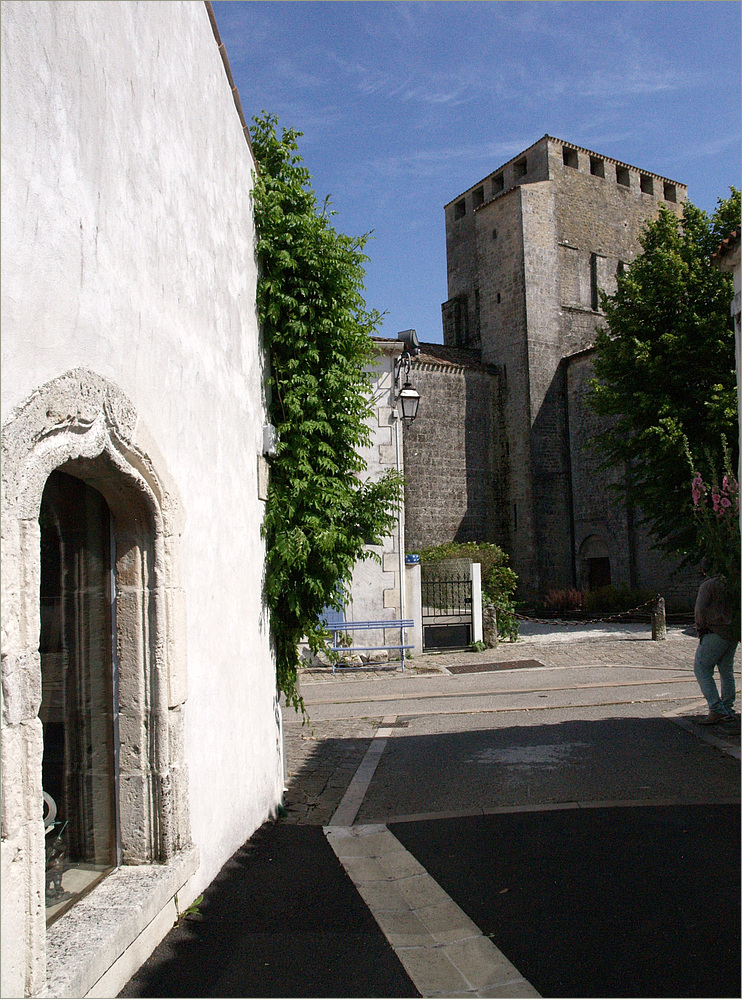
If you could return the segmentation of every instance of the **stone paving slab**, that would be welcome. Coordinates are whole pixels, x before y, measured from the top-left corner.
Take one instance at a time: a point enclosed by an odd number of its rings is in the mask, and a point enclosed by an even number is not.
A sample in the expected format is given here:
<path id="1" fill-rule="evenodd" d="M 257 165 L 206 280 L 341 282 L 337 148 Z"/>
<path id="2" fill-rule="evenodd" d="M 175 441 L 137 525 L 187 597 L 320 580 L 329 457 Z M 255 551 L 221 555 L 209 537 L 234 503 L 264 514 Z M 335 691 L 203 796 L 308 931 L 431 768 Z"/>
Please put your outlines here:
<path id="1" fill-rule="evenodd" d="M 405 849 L 396 837 L 382 824 L 347 828 L 332 825 L 325 828 L 327 839 L 420 993 L 427 997 L 480 996 L 495 994 L 510 997 L 539 995 L 518 971 Z M 404 864 L 398 863 L 401 856 L 407 858 Z"/>

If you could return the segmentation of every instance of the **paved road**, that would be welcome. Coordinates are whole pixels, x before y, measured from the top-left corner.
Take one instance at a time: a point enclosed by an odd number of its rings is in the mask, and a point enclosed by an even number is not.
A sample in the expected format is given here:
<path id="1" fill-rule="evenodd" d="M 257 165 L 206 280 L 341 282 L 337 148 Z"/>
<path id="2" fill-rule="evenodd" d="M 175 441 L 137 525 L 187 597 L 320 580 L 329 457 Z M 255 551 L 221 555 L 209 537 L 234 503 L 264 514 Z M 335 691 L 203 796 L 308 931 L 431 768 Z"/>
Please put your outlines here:
<path id="1" fill-rule="evenodd" d="M 696 725 L 705 708 L 691 670 L 696 639 L 675 627 L 665 643 L 651 643 L 645 626 L 555 627 L 524 626 L 524 640 L 489 651 L 419 657 L 404 673 L 304 671 L 301 687 L 312 726 L 286 711 L 284 725 L 287 766 L 286 819 L 266 826 L 232 859 L 206 893 L 202 921 L 173 930 L 121 996 L 739 996 L 739 735 Z"/>
<path id="2" fill-rule="evenodd" d="M 285 727 L 288 773 L 286 801 L 290 822 L 328 824 L 378 729 L 386 719 L 393 740 L 384 751 L 378 774 L 366 793 L 361 820 L 422 811 L 448 811 L 508 804 L 549 804 L 569 794 L 585 800 L 654 800 L 670 796 L 695 801 L 707 794 L 717 797 L 725 788 L 714 783 L 715 764 L 709 763 L 710 771 L 690 787 L 679 746 L 715 762 L 720 754 L 707 753 L 700 738 L 721 742 L 728 752 L 739 752 L 739 738 L 702 729 L 686 720 L 706 713 L 691 667 L 697 641 L 682 628 L 670 628 L 667 642 L 651 642 L 645 625 L 597 630 L 576 626 L 561 628 L 486 652 L 420 656 L 405 673 L 306 671 L 302 687 L 312 730 L 292 713 L 286 714 Z M 693 729 L 692 740 L 662 720 L 668 716 Z M 542 747 L 559 743 L 560 749 L 532 749 L 530 763 L 523 755 L 526 742 Z M 423 800 L 435 793 L 435 808 L 426 808 Z M 636 739 L 644 749 L 638 758 L 633 750 Z M 655 766 L 655 754 L 660 753 L 664 766 Z M 510 746 L 511 757 L 495 754 Z M 639 772 L 642 758 L 651 773 Z"/>
<path id="3" fill-rule="evenodd" d="M 301 686 L 315 735 L 289 717 L 286 728 L 290 773 L 286 798 L 289 822 L 329 825 L 328 838 L 422 995 L 678 996 L 739 994 L 739 735 L 697 726 L 705 711 L 691 667 L 697 640 L 683 628 L 671 628 L 666 642 L 652 643 L 645 626 L 551 629 L 536 624 L 522 640 L 487 652 L 421 656 L 403 673 L 307 672 Z M 413 903 L 404 897 L 406 880 L 387 882 L 392 857 L 412 865 L 425 888 Z M 442 944 L 432 912 L 447 913 L 452 925 L 468 919 L 467 953 L 458 942 Z M 508 876 L 493 875 L 492 857 L 504 863 Z"/>

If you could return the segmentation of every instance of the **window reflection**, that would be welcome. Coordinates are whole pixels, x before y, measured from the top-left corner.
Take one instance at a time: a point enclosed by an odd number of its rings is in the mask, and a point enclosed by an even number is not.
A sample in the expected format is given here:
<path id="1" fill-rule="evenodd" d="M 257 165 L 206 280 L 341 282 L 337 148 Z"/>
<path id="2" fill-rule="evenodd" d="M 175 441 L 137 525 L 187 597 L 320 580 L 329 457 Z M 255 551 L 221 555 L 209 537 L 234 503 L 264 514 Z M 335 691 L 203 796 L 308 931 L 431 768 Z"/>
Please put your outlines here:
<path id="1" fill-rule="evenodd" d="M 50 477 L 44 490 L 40 515 L 41 539 L 41 616 L 40 647 L 42 678 L 42 700 L 40 714 L 44 732 L 43 777 L 47 869 L 46 882 L 47 920 L 57 917 L 117 863 L 116 793 L 114 740 L 113 597 L 110 512 L 101 494 L 78 479 L 56 470 Z"/>

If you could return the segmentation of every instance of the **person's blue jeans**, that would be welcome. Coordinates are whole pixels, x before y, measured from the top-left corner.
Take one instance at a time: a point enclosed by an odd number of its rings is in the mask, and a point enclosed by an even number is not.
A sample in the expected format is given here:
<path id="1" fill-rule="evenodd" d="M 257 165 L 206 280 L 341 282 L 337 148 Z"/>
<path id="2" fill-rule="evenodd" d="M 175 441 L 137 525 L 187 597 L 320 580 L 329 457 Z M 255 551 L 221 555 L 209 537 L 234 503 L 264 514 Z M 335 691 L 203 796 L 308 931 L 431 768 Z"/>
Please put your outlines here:
<path id="1" fill-rule="evenodd" d="M 733 661 L 738 642 L 726 640 L 711 631 L 701 637 L 694 661 L 694 672 L 702 693 L 708 704 L 709 711 L 722 715 L 732 715 L 735 698 L 735 683 L 733 669 Z M 713 674 L 715 668 L 718 668 L 722 691 L 718 690 Z"/>

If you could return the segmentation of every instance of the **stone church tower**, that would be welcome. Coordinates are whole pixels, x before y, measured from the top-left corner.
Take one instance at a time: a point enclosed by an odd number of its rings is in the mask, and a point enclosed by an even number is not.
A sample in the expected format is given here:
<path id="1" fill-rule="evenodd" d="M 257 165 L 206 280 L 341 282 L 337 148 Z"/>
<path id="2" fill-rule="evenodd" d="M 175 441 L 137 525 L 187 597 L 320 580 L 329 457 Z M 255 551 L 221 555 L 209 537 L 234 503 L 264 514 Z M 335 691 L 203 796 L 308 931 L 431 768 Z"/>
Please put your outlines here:
<path id="1" fill-rule="evenodd" d="M 590 349 L 602 319 L 598 290 L 615 291 L 617 273 L 641 251 L 638 239 L 647 221 L 656 217 L 661 204 L 679 213 L 687 186 L 546 135 L 450 202 L 445 209 L 449 300 L 442 305 L 445 347 L 477 353 L 482 369 L 497 379 L 500 414 L 494 463 L 505 462 L 493 507 L 495 539 L 510 551 L 513 565 L 528 589 L 539 591 L 550 585 L 599 585 L 608 582 L 653 586 L 669 573 L 657 571 L 657 556 L 649 554 L 649 541 L 635 525 L 634 511 L 611 511 L 593 458 L 585 448 L 587 431 L 596 418 L 582 405 L 590 373 Z"/>

